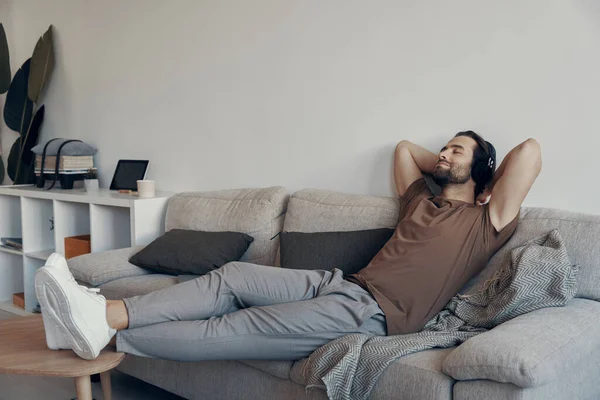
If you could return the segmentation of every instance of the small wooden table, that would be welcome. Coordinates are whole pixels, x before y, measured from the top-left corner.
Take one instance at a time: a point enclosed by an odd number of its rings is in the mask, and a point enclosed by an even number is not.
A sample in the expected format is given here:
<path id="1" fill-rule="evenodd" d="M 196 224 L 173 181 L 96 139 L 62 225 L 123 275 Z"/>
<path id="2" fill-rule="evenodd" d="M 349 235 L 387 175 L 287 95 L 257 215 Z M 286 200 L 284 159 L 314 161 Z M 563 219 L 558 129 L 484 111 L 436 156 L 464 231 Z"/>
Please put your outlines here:
<path id="1" fill-rule="evenodd" d="M 75 378 L 78 400 L 92 400 L 92 395 L 90 375 L 100 373 L 102 388 L 105 400 L 111 400 L 110 370 L 119 365 L 125 355 L 108 349 L 103 350 L 97 359 L 90 361 L 82 359 L 71 350 L 64 350 L 54 351 L 47 348 L 43 323 L 41 315 L 27 316 L 0 321 L 0 373 L 42 376 L 67 377 Z"/>

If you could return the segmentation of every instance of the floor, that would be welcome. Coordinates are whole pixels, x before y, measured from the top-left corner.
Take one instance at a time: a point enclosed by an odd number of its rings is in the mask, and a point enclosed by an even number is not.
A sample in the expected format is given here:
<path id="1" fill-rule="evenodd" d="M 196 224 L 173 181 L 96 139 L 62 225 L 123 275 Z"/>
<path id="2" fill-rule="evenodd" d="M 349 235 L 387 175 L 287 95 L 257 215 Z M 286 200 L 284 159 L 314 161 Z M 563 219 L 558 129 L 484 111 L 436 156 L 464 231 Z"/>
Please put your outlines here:
<path id="1" fill-rule="evenodd" d="M 73 379 L 46 377 L 38 377 L 0 374 L 0 400 L 34 400 L 38 399 L 51 400 L 68 400 L 77 397 Z M 182 398 L 139 380 L 117 371 L 113 371 L 111 377 L 113 389 L 112 387 L 113 400 L 182 400 Z M 92 383 L 93 393 L 94 398 L 98 400 L 103 399 L 100 383 Z M 0 310 L 0 320 L 16 317 L 17 316 Z"/>

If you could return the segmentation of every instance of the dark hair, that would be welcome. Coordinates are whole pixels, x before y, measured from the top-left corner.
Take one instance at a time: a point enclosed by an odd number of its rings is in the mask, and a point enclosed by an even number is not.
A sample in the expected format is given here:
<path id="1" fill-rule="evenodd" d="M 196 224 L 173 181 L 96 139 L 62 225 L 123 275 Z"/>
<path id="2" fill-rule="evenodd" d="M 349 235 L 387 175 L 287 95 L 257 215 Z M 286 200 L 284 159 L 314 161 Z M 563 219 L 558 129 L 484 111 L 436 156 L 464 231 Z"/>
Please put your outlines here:
<path id="1" fill-rule="evenodd" d="M 492 181 L 496 166 L 496 152 L 494 147 L 491 143 L 486 141 L 478 134 L 472 131 L 464 131 L 456 134 L 455 137 L 464 136 L 469 137 L 476 141 L 477 145 L 474 151 L 471 172 L 471 176 L 475 183 L 475 197 L 476 197 L 485 190 L 486 185 Z"/>

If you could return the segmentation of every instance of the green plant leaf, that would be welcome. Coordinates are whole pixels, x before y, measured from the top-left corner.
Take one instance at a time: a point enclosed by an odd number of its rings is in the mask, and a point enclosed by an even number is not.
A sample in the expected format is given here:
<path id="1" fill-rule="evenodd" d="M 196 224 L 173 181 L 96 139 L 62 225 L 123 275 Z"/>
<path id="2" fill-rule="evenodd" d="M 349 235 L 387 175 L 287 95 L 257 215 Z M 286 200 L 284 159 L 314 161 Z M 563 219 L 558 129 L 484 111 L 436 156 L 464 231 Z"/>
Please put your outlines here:
<path id="1" fill-rule="evenodd" d="M 39 38 L 34 50 L 31 60 L 31 66 L 29 74 L 28 96 L 31 101 L 38 103 L 52 73 L 54 66 L 54 58 L 53 43 L 52 24 L 50 26 L 43 36 Z"/>
<path id="2" fill-rule="evenodd" d="M 31 59 L 28 59 L 16 73 L 10 85 L 6 98 L 4 108 L 4 118 L 7 126 L 11 129 L 20 133 L 22 136 L 25 135 L 31 121 L 33 109 L 33 102 L 29 99 L 27 94 L 28 88 L 28 79 Z"/>
<path id="3" fill-rule="evenodd" d="M 8 159 L 7 171 L 9 176 L 13 182 L 13 184 L 20 184 L 33 183 L 32 178 L 35 179 L 34 172 L 32 165 L 27 165 L 21 162 L 18 173 L 19 177 L 17 179 L 17 169 L 22 138 L 20 136 L 13 144 L 10 151 Z"/>
<path id="4" fill-rule="evenodd" d="M 15 170 L 16 174 L 15 178 L 12 180 L 19 181 L 21 177 L 21 165 L 33 165 L 34 159 L 34 155 L 31 150 L 37 143 L 41 126 L 43 121 L 45 110 L 45 105 L 43 105 L 36 113 L 33 119 L 28 133 L 25 138 L 24 144 L 21 149 Z"/>
<path id="5" fill-rule="evenodd" d="M 0 185 L 4 182 L 5 172 L 5 168 L 4 163 L 1 157 L 0 159 Z"/>
<path id="6" fill-rule="evenodd" d="M 4 28 L 1 22 L 0 25 L 0 94 L 5 93 L 8 89 L 10 85 L 11 80 L 10 61 L 8 45 L 6 36 Z M 0 183 L 2 182 L 0 179 Z"/>
<path id="7" fill-rule="evenodd" d="M 19 155 L 21 142 L 20 136 L 13 144 L 10 150 L 9 155 L 7 161 L 8 162 L 7 167 L 7 171 L 10 178 L 14 182 L 15 178 Z"/>

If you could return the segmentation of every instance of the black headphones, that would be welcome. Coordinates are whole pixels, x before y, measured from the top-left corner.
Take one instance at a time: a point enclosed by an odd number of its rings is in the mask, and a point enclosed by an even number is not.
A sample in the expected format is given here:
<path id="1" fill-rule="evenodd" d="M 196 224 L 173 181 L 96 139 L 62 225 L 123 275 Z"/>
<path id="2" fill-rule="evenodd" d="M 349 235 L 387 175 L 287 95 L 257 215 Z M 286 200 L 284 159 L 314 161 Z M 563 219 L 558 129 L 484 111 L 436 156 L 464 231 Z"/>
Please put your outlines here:
<path id="1" fill-rule="evenodd" d="M 476 162 L 473 166 L 472 171 L 472 178 L 477 181 L 479 177 L 484 180 L 492 179 L 491 178 L 495 169 L 496 161 L 496 151 L 493 145 L 489 142 L 485 141 L 487 146 L 487 150 L 482 148 L 488 157 L 487 160 L 480 160 Z"/>
<path id="2" fill-rule="evenodd" d="M 495 166 L 496 162 L 496 151 L 494 147 L 491 143 L 486 141 L 486 143 L 488 147 L 488 156 L 489 154 L 488 163 L 488 167 L 493 170 Z"/>

